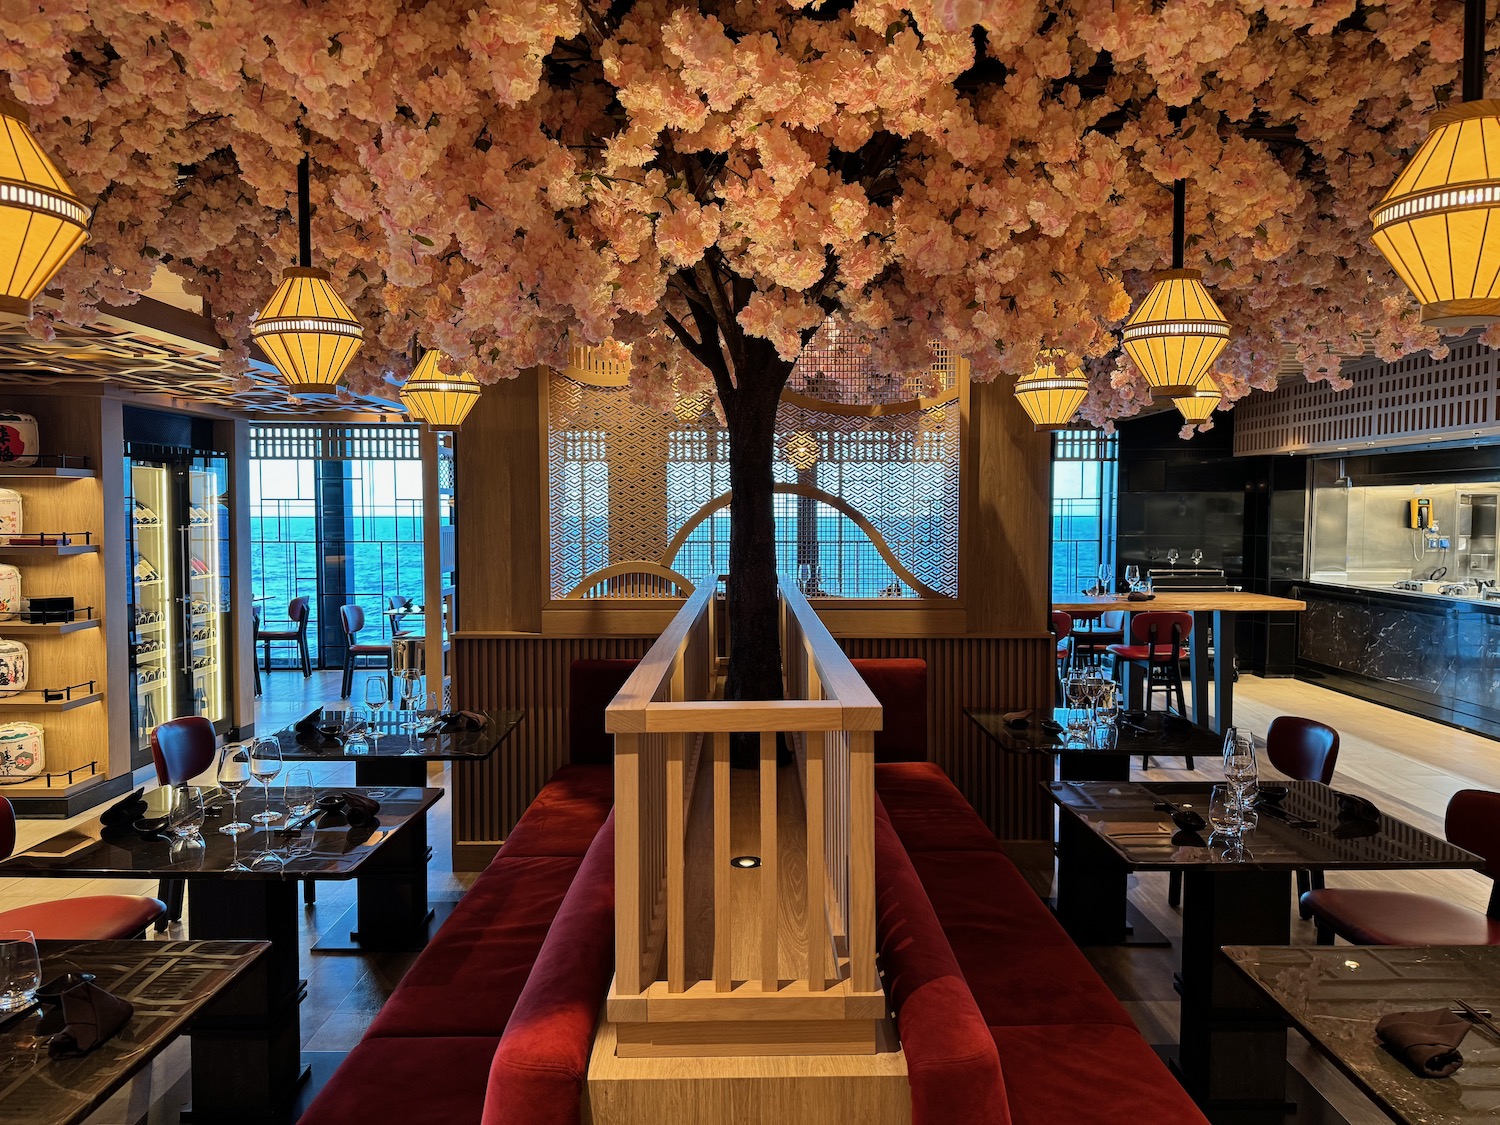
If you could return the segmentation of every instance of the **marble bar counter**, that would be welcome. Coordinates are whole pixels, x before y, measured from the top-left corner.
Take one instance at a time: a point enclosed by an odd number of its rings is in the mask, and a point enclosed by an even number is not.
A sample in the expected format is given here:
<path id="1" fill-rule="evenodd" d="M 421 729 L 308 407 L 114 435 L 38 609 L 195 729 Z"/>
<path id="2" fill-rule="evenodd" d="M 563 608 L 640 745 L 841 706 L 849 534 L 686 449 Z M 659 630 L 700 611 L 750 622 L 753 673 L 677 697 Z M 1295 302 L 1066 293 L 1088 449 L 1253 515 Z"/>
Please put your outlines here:
<path id="1" fill-rule="evenodd" d="M 1307 604 L 1299 620 L 1297 676 L 1411 713 L 1500 738 L 1500 602 L 1478 598 L 1324 583 L 1304 583 L 1291 592 Z"/>

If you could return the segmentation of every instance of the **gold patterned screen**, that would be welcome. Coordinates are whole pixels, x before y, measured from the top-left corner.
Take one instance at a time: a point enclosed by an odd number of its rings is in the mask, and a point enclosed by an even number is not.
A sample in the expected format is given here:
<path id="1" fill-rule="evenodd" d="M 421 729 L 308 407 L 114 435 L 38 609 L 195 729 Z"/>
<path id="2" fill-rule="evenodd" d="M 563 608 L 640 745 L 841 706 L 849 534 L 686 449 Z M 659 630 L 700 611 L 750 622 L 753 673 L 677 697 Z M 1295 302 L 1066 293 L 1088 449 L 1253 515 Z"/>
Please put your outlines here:
<path id="1" fill-rule="evenodd" d="M 955 597 L 958 589 L 960 363 L 937 346 L 931 369 L 893 377 L 877 370 L 859 345 L 825 329 L 810 345 L 794 370 L 779 410 L 776 471 L 779 568 L 815 595 L 843 597 Z M 582 348 L 574 369 L 551 377 L 549 392 L 549 479 L 551 591 L 553 598 L 672 594 L 672 574 L 694 584 L 725 571 L 728 545 L 728 436 L 707 402 L 681 402 L 669 413 L 645 404 L 622 381 L 623 372 L 595 370 Z"/>

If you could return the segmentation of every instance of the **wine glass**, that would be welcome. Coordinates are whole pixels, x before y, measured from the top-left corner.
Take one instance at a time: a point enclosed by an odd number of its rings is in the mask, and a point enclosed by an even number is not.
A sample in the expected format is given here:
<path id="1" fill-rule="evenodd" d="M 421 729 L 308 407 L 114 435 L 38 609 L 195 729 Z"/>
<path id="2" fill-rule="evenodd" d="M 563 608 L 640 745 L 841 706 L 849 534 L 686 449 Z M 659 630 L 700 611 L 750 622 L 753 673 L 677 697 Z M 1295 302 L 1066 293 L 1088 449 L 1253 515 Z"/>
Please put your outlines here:
<path id="1" fill-rule="evenodd" d="M 413 732 L 422 726 L 422 717 L 418 714 L 425 706 L 425 696 L 420 687 L 420 674 L 414 669 L 405 669 L 401 674 L 402 711 L 407 712 L 407 716 L 400 724 L 400 729 Z"/>
<path id="2" fill-rule="evenodd" d="M 1194 548 L 1190 555 L 1190 559 L 1193 565 L 1197 566 L 1201 565 L 1204 559 L 1204 551 L 1200 548 Z"/>
<path id="3" fill-rule="evenodd" d="M 290 820 L 299 821 L 312 812 L 316 802 L 316 794 L 311 769 L 306 767 L 299 767 L 288 770 L 284 783 L 283 795 Z"/>
<path id="4" fill-rule="evenodd" d="M 239 819 L 238 808 L 239 795 L 251 782 L 250 748 L 244 745 L 225 746 L 222 753 L 216 779 L 220 787 L 230 794 L 232 801 L 231 822 L 219 828 L 221 832 L 232 836 L 251 829 L 251 825 Z M 237 862 L 230 870 L 248 870 Z"/>
<path id="5" fill-rule="evenodd" d="M 1131 592 L 1135 592 L 1139 589 L 1141 577 L 1140 566 L 1133 564 L 1126 566 L 1125 573 L 1125 578 L 1128 586 Z"/>
<path id="6" fill-rule="evenodd" d="M 36 991 L 41 982 L 41 969 L 34 933 L 29 929 L 0 930 L 0 1015 L 23 1011 L 34 1003 Z"/>
<path id="7" fill-rule="evenodd" d="M 344 713 L 343 737 L 349 753 L 359 753 L 361 746 L 368 750 L 368 739 L 370 731 L 370 722 L 365 713 L 355 708 L 351 708 Z"/>
<path id="8" fill-rule="evenodd" d="M 390 697 L 387 681 L 384 676 L 377 675 L 368 677 L 365 684 L 364 699 L 369 712 L 368 735 L 372 753 L 378 748 L 379 728 L 379 711 L 389 703 Z"/>
<path id="9" fill-rule="evenodd" d="M 1170 567 L 1174 567 L 1181 556 L 1179 551 L 1174 547 L 1169 547 L 1166 553 L 1166 557 Z"/>
<path id="10" fill-rule="evenodd" d="M 182 785 L 173 788 L 169 796 L 168 828 L 177 846 L 185 846 L 191 842 L 201 842 L 201 832 L 205 819 L 205 811 L 202 787 Z"/>
<path id="11" fill-rule="evenodd" d="M 269 783 L 279 775 L 283 765 L 282 752 L 278 741 L 268 738 L 261 738 L 254 741 L 251 747 L 250 758 L 251 774 L 262 783 L 263 810 L 250 818 L 254 822 L 263 826 L 282 820 L 282 814 L 270 808 Z"/>
<path id="12" fill-rule="evenodd" d="M 1223 840 L 1234 841 L 1242 834 L 1243 824 L 1240 807 L 1230 785 L 1216 785 L 1211 788 L 1209 811 L 1209 819 L 1213 836 Z"/>
<path id="13" fill-rule="evenodd" d="M 811 589 L 811 578 L 812 570 L 810 564 L 803 563 L 798 566 L 798 589 L 805 595 L 809 593 Z"/>
<path id="14" fill-rule="evenodd" d="M 1103 562 L 1098 565 L 1097 573 L 1099 592 L 1103 594 L 1113 593 L 1113 567 L 1111 563 Z"/>

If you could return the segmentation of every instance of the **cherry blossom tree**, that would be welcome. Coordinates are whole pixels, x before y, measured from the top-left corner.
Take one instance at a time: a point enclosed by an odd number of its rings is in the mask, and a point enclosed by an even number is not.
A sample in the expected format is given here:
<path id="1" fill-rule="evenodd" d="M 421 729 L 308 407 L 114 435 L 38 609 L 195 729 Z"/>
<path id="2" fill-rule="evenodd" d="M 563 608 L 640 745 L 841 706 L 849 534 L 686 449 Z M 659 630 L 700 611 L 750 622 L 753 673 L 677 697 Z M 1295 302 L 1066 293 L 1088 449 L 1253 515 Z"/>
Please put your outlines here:
<path id="1" fill-rule="evenodd" d="M 1100 425 L 1140 409 L 1148 395 L 1116 343 L 1119 326 L 1169 253 L 1172 180 L 1189 181 L 1187 265 L 1202 269 L 1236 332 L 1216 371 L 1227 403 L 1273 383 L 1288 353 L 1310 378 L 1338 380 L 1341 356 L 1441 347 L 1368 239 L 1368 212 L 1422 136 L 1431 110 L 1456 95 L 1461 49 L 1461 0 L 740 0 L 733 2 L 506 0 L 0 0 L 0 68 L 76 187 L 97 206 L 93 242 L 60 275 L 61 309 L 39 316 L 86 322 L 100 302 L 128 304 L 163 264 L 208 302 L 227 341 L 226 368 L 244 369 L 248 323 L 294 255 L 293 169 L 306 150 L 314 163 L 314 255 L 367 327 L 367 342 L 348 378 L 357 391 L 398 375 L 413 335 L 493 382 L 538 364 L 561 364 L 568 341 L 630 349 L 634 384 L 661 403 L 712 385 L 732 436 L 731 698 L 778 695 L 771 476 L 776 402 L 800 349 L 829 315 L 859 331 L 892 370 L 925 367 L 932 339 L 968 357 L 979 381 L 1028 371 L 1040 347 L 1064 347 L 1085 362 L 1094 387 L 1083 414 Z"/>

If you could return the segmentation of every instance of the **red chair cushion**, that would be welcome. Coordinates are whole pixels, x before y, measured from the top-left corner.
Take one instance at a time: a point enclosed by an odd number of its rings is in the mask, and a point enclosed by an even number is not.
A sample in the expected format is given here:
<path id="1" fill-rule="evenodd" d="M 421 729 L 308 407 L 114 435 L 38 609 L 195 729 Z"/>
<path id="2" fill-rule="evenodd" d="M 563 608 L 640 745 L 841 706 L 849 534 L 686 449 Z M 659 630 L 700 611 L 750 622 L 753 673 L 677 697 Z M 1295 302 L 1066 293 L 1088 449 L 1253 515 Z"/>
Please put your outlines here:
<path id="1" fill-rule="evenodd" d="M 397 986 L 370 1026 L 366 1038 L 394 1038 L 501 1035 L 581 861 L 573 857 L 497 858 L 468 892 Z"/>
<path id="2" fill-rule="evenodd" d="M 916 853 L 928 850 L 999 850 L 1001 845 L 938 765 L 928 762 L 879 764 L 875 768 L 876 791 L 901 842 L 909 852 Z"/>
<path id="3" fill-rule="evenodd" d="M 612 813 L 583 860 L 508 1022 L 490 1068 L 481 1125 L 576 1125 L 582 1118 L 581 1100 L 597 1021 L 614 971 L 614 824 Z"/>
<path id="4" fill-rule="evenodd" d="M 365 1039 L 345 1058 L 300 1119 L 298 1125 L 460 1125 L 479 1122 L 483 1109 L 487 1069 L 498 1045 L 498 1037 L 435 1037 L 410 1039 L 399 1038 Z"/>
<path id="5" fill-rule="evenodd" d="M 349 652 L 355 655 L 382 655 L 391 653 L 392 649 L 389 644 L 373 644 L 360 643 L 347 646 Z"/>
<path id="6" fill-rule="evenodd" d="M 927 758 L 927 666 L 925 660 L 897 658 L 854 658 L 851 663 L 881 704 L 883 711 L 883 727 L 874 734 L 874 756 L 877 763 L 902 762 L 925 762 Z"/>
<path id="7" fill-rule="evenodd" d="M 32 931 L 38 939 L 59 940 L 114 940 L 134 937 L 153 923 L 166 912 L 164 904 L 156 898 L 133 895 L 101 895 L 59 899 L 16 908 L 0 913 L 0 929 L 24 929 Z"/>
<path id="8" fill-rule="evenodd" d="M 586 659 L 573 661 L 569 668 L 568 730 L 569 762 L 576 765 L 613 765 L 613 737 L 605 730 L 605 710 L 638 664 L 638 659 Z"/>
<path id="9" fill-rule="evenodd" d="M 1208 1125 L 1205 1117 L 1134 1027 L 1099 1025 L 1058 1025 L 1038 1027 L 990 1027 L 1005 1075 L 1011 1115 L 1015 1125 L 1056 1125 L 1065 1121 L 1095 1125 Z"/>
<path id="10" fill-rule="evenodd" d="M 562 766 L 555 772 L 513 828 L 499 854 L 503 857 L 532 856 L 585 856 L 613 806 L 613 767 L 601 765 Z"/>
<path id="11" fill-rule="evenodd" d="M 1159 663 L 1165 663 L 1171 659 L 1172 648 L 1170 644 L 1163 645 L 1159 644 L 1151 652 L 1151 646 L 1141 645 L 1109 644 L 1105 650 L 1125 660 L 1145 662 L 1149 658 Z M 1190 657 L 1188 649 L 1181 648 L 1178 654 L 1178 660 L 1186 660 Z"/>
<path id="12" fill-rule="evenodd" d="M 1438 898 L 1404 892 L 1360 889 L 1327 888 L 1308 891 L 1301 899 L 1315 917 L 1339 935 L 1356 944 L 1386 945 L 1500 945 L 1500 920 Z"/>
<path id="13" fill-rule="evenodd" d="M 912 1125 L 1005 1125 L 1013 1119 L 1007 1107 L 1006 1085 L 995 1048 L 952 951 L 908 855 L 886 817 L 875 818 L 877 949 L 889 999 L 895 1012 L 911 1086 Z"/>

